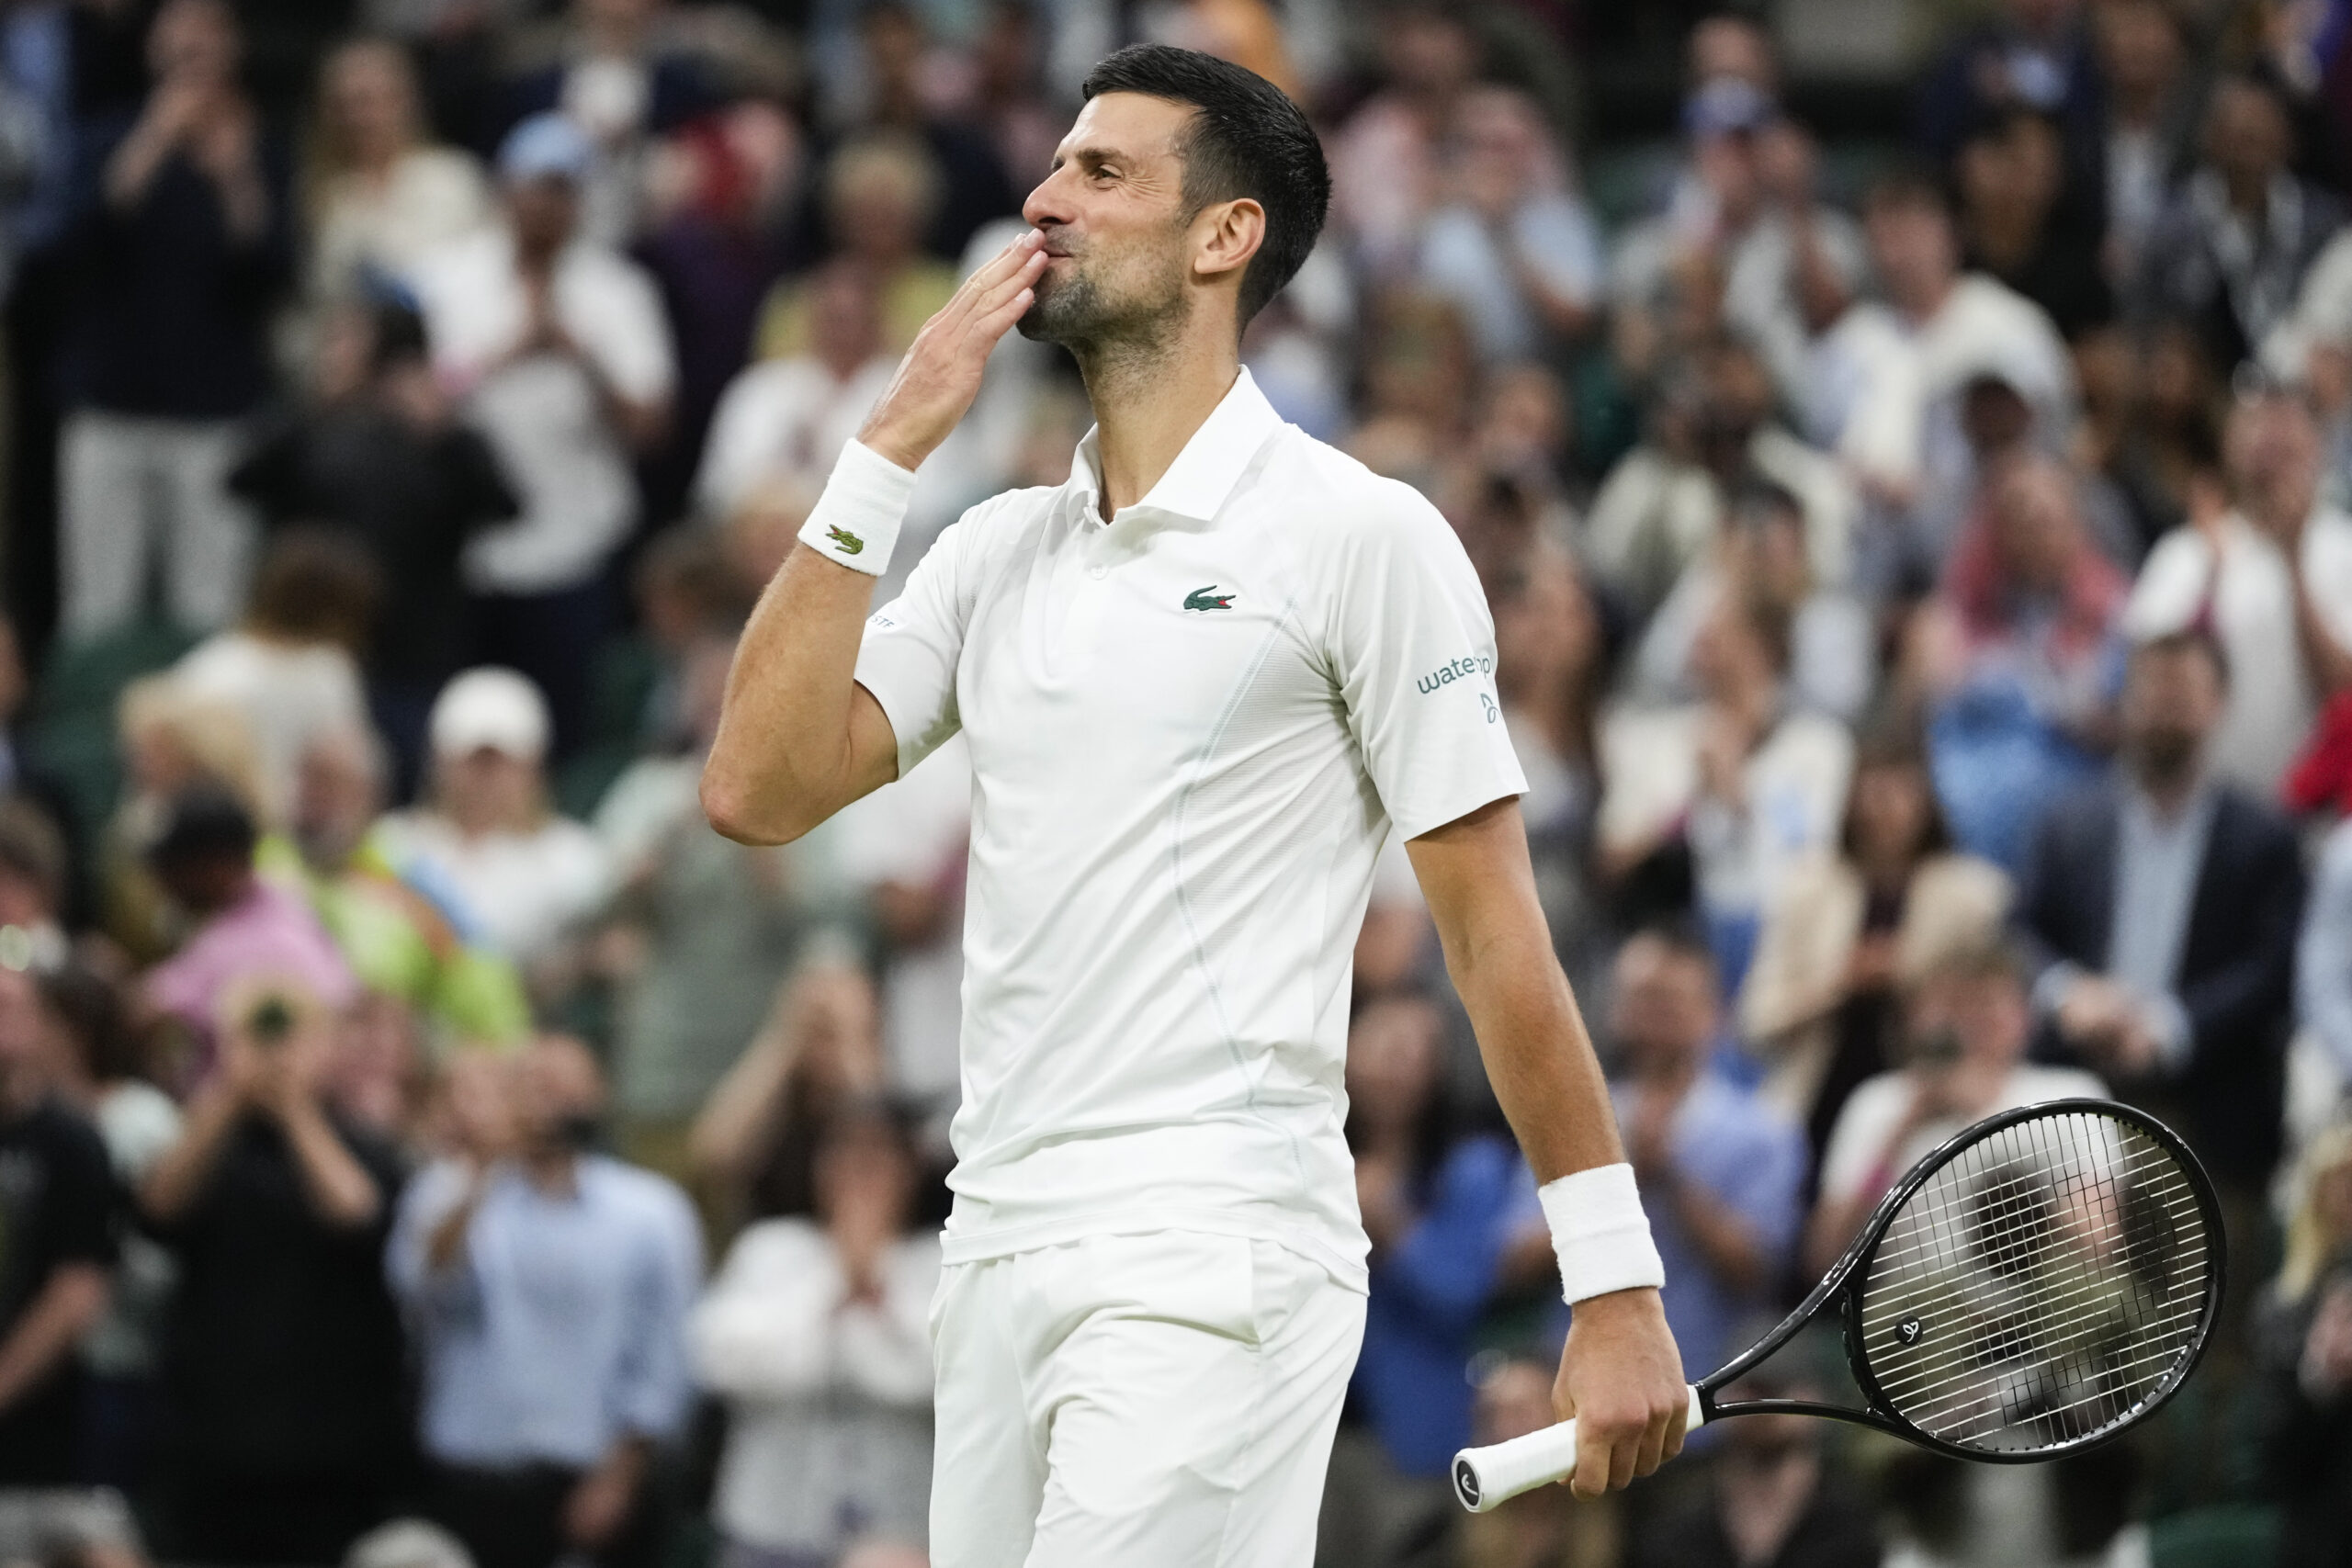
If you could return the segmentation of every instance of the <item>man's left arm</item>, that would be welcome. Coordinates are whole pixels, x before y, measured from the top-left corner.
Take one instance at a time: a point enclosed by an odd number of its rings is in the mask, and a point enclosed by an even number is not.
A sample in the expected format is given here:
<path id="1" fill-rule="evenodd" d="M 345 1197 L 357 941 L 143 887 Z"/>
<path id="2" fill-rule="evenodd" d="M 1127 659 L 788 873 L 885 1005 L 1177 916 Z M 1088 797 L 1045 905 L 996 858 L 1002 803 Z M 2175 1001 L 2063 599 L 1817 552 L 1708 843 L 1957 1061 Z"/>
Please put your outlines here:
<path id="1" fill-rule="evenodd" d="M 1517 799 L 1504 797 L 1408 841 L 1407 848 L 1438 931 L 1450 974 L 1473 1023 L 1497 1096 L 1539 1183 L 1624 1162 L 1606 1085 L 1542 914 Z M 1650 1472 L 1682 1447 L 1688 1392 L 1657 1290 L 1641 1286 L 1589 1297 L 1577 1303 L 1554 1393 L 1556 1413 L 1579 1421 L 1576 1492 L 1589 1496 Z"/>
<path id="2" fill-rule="evenodd" d="M 2179 989 L 2177 999 L 2186 1037 L 2175 1060 L 2182 1071 L 2210 1050 L 2237 1050 L 2247 1032 L 2289 1016 L 2293 1004 L 2295 959 L 2303 909 L 2305 881 L 2300 853 L 2290 830 L 2277 825 L 2255 844 L 2233 877 L 2245 902 L 2229 912 L 2229 928 L 2240 935 L 2232 959 Z"/>
<path id="3" fill-rule="evenodd" d="M 96 1130 L 81 1125 L 55 1149 L 48 1179 L 49 1220 L 57 1241 L 53 1267 L 0 1345 L 0 1411 L 8 1408 L 48 1378 L 75 1349 L 84 1334 L 96 1322 L 107 1304 L 116 1254 L 115 1224 L 118 1209 L 110 1163 Z"/>

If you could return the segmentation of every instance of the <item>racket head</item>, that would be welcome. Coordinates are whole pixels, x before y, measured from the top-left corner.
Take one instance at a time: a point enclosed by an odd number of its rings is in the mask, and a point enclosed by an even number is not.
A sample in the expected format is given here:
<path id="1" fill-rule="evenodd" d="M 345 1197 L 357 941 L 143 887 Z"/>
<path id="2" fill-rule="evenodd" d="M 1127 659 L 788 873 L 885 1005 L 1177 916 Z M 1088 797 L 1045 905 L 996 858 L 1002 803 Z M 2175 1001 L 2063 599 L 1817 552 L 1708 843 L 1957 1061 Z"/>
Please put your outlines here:
<path id="1" fill-rule="evenodd" d="M 2220 1313 L 2227 1269 L 2219 1201 L 2202 1167 L 2177 1134 L 2147 1112 L 2107 1100 L 2065 1100 L 2004 1111 L 1970 1126 L 1919 1161 L 1891 1190 L 1825 1287 L 1842 1288 L 1847 1359 L 1876 1423 L 1928 1450 L 1979 1462 L 2038 1462 L 2101 1446 L 2172 1398 L 2201 1359 Z"/>

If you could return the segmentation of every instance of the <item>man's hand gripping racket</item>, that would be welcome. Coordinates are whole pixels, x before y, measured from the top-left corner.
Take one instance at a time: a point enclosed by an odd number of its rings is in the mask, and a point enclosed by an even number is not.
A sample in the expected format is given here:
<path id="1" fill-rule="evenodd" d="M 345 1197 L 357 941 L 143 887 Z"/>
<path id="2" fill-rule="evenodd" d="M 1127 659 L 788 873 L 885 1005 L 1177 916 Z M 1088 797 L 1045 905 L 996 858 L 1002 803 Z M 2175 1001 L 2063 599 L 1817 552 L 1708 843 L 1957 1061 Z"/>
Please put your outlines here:
<path id="1" fill-rule="evenodd" d="M 2104 1443 L 2154 1412 L 2181 1386 L 2202 1354 L 2221 1304 L 2224 1276 L 2223 1234 L 2211 1180 L 2177 1134 L 2143 1112 L 2112 1102 L 2076 1099 L 2003 1112 L 1973 1125 L 1923 1158 L 1892 1188 L 1849 1249 L 1802 1304 L 1763 1341 L 1690 1388 L 1687 1427 L 1740 1413 L 1803 1413 L 1867 1425 L 1952 1457 L 2004 1463 L 2049 1460 Z M 1861 1409 L 1776 1398 L 1719 1403 L 1716 1394 L 1833 1310 L 1842 1317 L 1848 1359 L 1865 1403 Z M 1475 1513 L 1576 1472 L 1578 1424 L 1570 1421 L 1455 1456 L 1453 1477 L 1458 1498 Z"/>

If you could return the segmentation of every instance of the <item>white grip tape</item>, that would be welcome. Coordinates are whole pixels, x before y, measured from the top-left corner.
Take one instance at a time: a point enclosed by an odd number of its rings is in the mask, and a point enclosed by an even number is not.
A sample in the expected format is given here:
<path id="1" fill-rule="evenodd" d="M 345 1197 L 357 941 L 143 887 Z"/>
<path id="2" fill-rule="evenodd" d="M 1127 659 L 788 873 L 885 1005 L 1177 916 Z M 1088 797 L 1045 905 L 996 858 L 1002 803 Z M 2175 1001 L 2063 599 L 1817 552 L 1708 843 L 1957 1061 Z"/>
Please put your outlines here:
<path id="1" fill-rule="evenodd" d="M 1577 1464 L 1577 1422 L 1572 1419 L 1490 1446 L 1461 1450 L 1453 1459 L 1452 1476 L 1456 1497 L 1472 1513 L 1485 1513 L 1520 1494 L 1572 1477 Z M 1690 1388 L 1686 1431 L 1695 1431 L 1704 1421 L 1699 1389 Z"/>

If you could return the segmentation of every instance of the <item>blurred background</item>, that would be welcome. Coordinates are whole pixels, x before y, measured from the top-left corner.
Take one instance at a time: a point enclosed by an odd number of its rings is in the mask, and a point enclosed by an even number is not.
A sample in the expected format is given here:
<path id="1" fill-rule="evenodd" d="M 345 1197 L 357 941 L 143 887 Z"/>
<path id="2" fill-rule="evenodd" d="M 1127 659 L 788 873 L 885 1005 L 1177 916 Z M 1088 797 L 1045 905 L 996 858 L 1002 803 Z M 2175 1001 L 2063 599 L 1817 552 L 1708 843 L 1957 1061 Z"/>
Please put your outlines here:
<path id="1" fill-rule="evenodd" d="M 1332 1463 L 1319 1562 L 1330 1568 L 2346 1563 L 2352 1544 L 2352 0 L 6 0 L 0 14 L 0 1562 L 514 1568 L 915 1568 L 926 1561 L 931 1295 L 953 1111 L 968 770 L 956 746 L 786 849 L 741 849 L 707 829 L 695 791 L 734 635 L 915 329 L 1016 227 L 1093 60 L 1137 38 L 1211 49 L 1269 76 L 1311 107 L 1338 186 L 1323 243 L 1245 341 L 1250 369 L 1287 420 L 1425 492 L 1458 531 L 1488 592 L 1544 908 L 1600 1048 L 1668 1272 L 1668 1311 L 1695 1377 L 1790 1306 L 1915 1156 L 1980 1113 L 2065 1093 L 2116 1092 L 2178 1125 L 2221 1186 L 2233 1252 L 2222 1332 L 2188 1392 L 2130 1442 L 2050 1469 L 1967 1469 L 1819 1422 L 1733 1422 L 1622 1498 L 1535 1495 L 1473 1520 L 1444 1495 L 1452 1450 L 1542 1425 L 1566 1317 L 1531 1179 L 1498 1115 L 1401 854 L 1382 878 L 1357 951 L 1348 1123 L 1374 1259 L 1369 1333 Z M 1009 486 L 1060 483 L 1089 416 L 1066 357 L 1008 339 L 966 424 L 924 469 L 895 577 L 964 506 Z M 1833 1333 L 1756 1374 L 1778 1393 L 1849 1393 Z"/>

